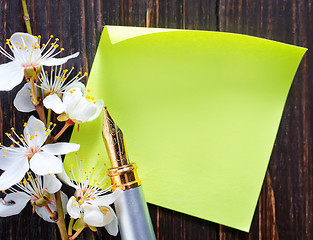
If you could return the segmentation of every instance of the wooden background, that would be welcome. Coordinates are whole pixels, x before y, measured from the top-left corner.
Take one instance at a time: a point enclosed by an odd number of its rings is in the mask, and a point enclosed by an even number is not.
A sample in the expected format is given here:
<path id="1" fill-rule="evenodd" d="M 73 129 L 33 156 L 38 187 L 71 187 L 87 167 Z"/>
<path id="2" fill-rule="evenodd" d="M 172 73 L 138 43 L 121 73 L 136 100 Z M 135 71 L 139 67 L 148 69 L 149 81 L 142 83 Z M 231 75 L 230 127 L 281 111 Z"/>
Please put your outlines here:
<path id="1" fill-rule="evenodd" d="M 311 48 L 313 32 L 313 0 L 119 0 L 29 0 L 28 5 L 33 33 L 42 35 L 44 41 L 51 34 L 60 38 L 60 45 L 65 48 L 64 56 L 78 50 L 82 54 L 67 67 L 75 66 L 83 71 L 90 71 L 104 24 L 157 27 L 212 30 L 247 34 Z M 295 77 L 286 105 L 259 201 L 254 216 L 250 233 L 246 233 L 152 205 L 148 205 L 156 233 L 158 239 L 198 240 L 207 239 L 213 240 L 270 239 L 313 239 L 313 190 L 312 140 L 313 135 L 312 122 L 312 62 L 313 58 L 311 49 L 306 54 Z M 58 239 L 57 228 L 32 214 L 29 206 L 18 216 L 0 219 L 0 238 L 4 240 L 9 239 Z M 0 43 L 3 47 L 7 38 L 17 31 L 26 31 L 22 16 L 22 8 L 20 0 L 0 0 Z M 28 115 L 15 111 L 12 102 L 21 85 L 8 92 L 0 92 L 0 141 L 5 144 L 9 143 L 3 134 L 13 125 L 17 131 L 22 131 L 22 123 L 28 119 Z M 87 230 L 79 239 L 120 239 L 120 237 L 112 238 L 102 229 L 95 234 Z M 8 60 L 1 56 L 0 62 L 4 63 Z M 66 139 L 71 134 L 68 130 Z"/>

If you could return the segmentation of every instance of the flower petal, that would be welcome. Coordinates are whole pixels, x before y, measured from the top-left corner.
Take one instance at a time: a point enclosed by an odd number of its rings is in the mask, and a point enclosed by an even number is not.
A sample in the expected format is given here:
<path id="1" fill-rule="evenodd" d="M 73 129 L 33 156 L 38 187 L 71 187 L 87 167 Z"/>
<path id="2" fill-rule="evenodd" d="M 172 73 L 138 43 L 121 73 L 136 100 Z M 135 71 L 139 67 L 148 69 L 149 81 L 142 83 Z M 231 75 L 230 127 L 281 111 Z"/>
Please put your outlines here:
<path id="1" fill-rule="evenodd" d="M 31 65 L 31 63 L 36 63 L 36 60 L 41 56 L 41 52 L 39 47 L 38 40 L 32 35 L 27 33 L 17 32 L 11 36 L 11 41 L 12 45 L 14 45 L 14 55 L 17 61 L 22 64 L 25 65 Z"/>
<path id="2" fill-rule="evenodd" d="M 73 110 L 66 113 L 68 113 L 70 118 L 81 122 L 85 122 L 91 118 L 92 116 L 96 114 L 97 110 L 97 109 L 96 105 L 91 102 L 89 102 L 85 99 L 87 98 L 82 97 L 76 106 L 72 109 Z"/>
<path id="3" fill-rule="evenodd" d="M 83 97 L 83 93 L 81 92 L 80 88 L 71 88 L 64 93 L 63 98 L 63 103 L 65 104 L 66 108 L 66 113 L 72 112 L 73 110 L 79 102 L 82 97 Z"/>
<path id="4" fill-rule="evenodd" d="M 27 124 L 24 129 L 24 139 L 29 146 L 36 146 L 40 147 L 45 141 L 47 139 L 48 135 L 46 135 L 45 126 L 43 122 L 33 116 L 31 116 L 28 121 Z M 33 136 L 31 135 L 36 136 L 31 140 L 28 138 L 31 136 Z"/>
<path id="5" fill-rule="evenodd" d="M 20 159 L 19 158 L 18 164 L 11 167 L 4 171 L 0 177 L 0 191 L 5 190 L 9 188 L 13 185 L 19 182 L 24 177 L 25 173 L 29 170 L 29 166 L 28 162 L 26 158 Z"/>
<path id="6" fill-rule="evenodd" d="M 48 222 L 50 222 L 54 223 L 56 221 L 54 221 L 50 218 L 50 214 L 45 207 L 40 207 L 36 206 L 35 209 L 36 212 L 38 216 L 39 216 L 44 220 Z M 53 213 L 55 210 L 54 211 L 51 209 L 51 205 L 53 204 L 48 204 L 48 205 L 52 211 Z"/>
<path id="7" fill-rule="evenodd" d="M 109 223 L 113 220 L 113 216 L 111 215 L 109 211 L 108 210 L 105 218 L 105 215 L 100 211 L 99 207 L 96 206 L 91 204 L 85 203 L 82 205 L 84 209 L 84 222 L 88 224 L 89 225 L 96 227 L 102 227 Z"/>
<path id="8" fill-rule="evenodd" d="M 65 110 L 65 106 L 62 101 L 58 96 L 57 94 L 52 94 L 44 98 L 43 102 L 44 106 L 48 109 L 52 109 L 55 113 L 60 114 L 64 112 Z"/>
<path id="9" fill-rule="evenodd" d="M 67 207 L 67 211 L 70 216 L 75 219 L 82 217 L 81 216 L 81 211 L 79 205 L 80 204 L 76 201 L 74 196 L 73 196 L 68 200 Z"/>
<path id="10" fill-rule="evenodd" d="M 0 91 L 8 91 L 12 89 L 16 86 L 22 82 L 24 74 L 24 70 L 22 66 L 16 63 L 16 61 L 13 61 L 8 63 L 0 65 Z"/>
<path id="11" fill-rule="evenodd" d="M 42 65 L 46 66 L 61 65 L 65 63 L 70 59 L 77 57 L 79 54 L 79 52 L 76 52 L 76 53 L 63 58 L 48 58 L 42 61 L 41 64 Z"/>
<path id="12" fill-rule="evenodd" d="M 113 217 L 112 221 L 104 226 L 110 235 L 115 236 L 118 234 L 118 220 L 112 208 L 108 207 L 107 207 L 111 213 L 111 214 Z"/>
<path id="13" fill-rule="evenodd" d="M 41 149 L 46 153 L 48 153 L 54 155 L 63 155 L 71 152 L 78 151 L 81 145 L 73 143 L 60 142 L 58 143 L 48 144 L 44 145 Z"/>
<path id="14" fill-rule="evenodd" d="M 57 174 L 58 177 L 61 181 L 69 186 L 70 186 L 76 189 L 77 188 L 75 184 L 73 184 L 73 183 L 68 176 L 65 171 L 64 167 L 63 166 L 63 171 L 61 173 Z"/>
<path id="15" fill-rule="evenodd" d="M 65 92 L 66 92 L 71 89 L 73 88 L 80 89 L 81 89 L 81 93 L 84 94 L 85 92 L 85 88 L 86 88 L 84 84 L 83 83 L 78 81 L 75 81 L 73 82 L 66 87 Z"/>
<path id="16" fill-rule="evenodd" d="M 92 204 L 99 206 L 107 206 L 113 203 L 123 192 L 122 190 L 118 189 L 117 188 L 114 192 L 106 195 L 100 196 L 91 201 Z"/>
<path id="17" fill-rule="evenodd" d="M 59 158 L 52 155 L 48 153 L 42 152 L 37 152 L 30 160 L 30 169 L 34 172 L 39 175 L 45 175 L 55 173 L 61 173 L 63 168 L 62 166 L 62 162 Z"/>
<path id="18" fill-rule="evenodd" d="M 30 82 L 28 83 L 26 83 L 19 91 L 16 95 L 13 103 L 16 109 L 21 112 L 30 112 L 35 110 L 35 108 L 31 100 L 31 94 L 30 96 L 31 87 Z"/>
<path id="19" fill-rule="evenodd" d="M 104 101 L 101 99 L 100 99 L 96 101 L 95 105 L 97 110 L 96 111 L 88 120 L 88 121 L 92 121 L 98 117 L 102 111 L 104 105 Z"/>
<path id="20" fill-rule="evenodd" d="M 5 198 L 4 197 L 5 205 L 1 200 L 0 203 L 0 217 L 5 217 L 19 214 L 25 207 L 27 203 L 30 199 L 29 195 L 23 192 L 14 192 L 16 193 L 11 193 L 7 194 Z"/>
<path id="21" fill-rule="evenodd" d="M 44 176 L 43 188 L 46 189 L 47 192 L 52 194 L 60 190 L 62 185 L 62 183 L 58 180 L 54 174 L 49 174 Z"/>
<path id="22" fill-rule="evenodd" d="M 15 166 L 19 166 L 19 164 L 23 161 L 27 161 L 26 156 L 26 151 L 21 148 L 15 147 L 9 148 L 4 148 L 0 150 L 0 169 L 5 170 L 6 170 Z"/>

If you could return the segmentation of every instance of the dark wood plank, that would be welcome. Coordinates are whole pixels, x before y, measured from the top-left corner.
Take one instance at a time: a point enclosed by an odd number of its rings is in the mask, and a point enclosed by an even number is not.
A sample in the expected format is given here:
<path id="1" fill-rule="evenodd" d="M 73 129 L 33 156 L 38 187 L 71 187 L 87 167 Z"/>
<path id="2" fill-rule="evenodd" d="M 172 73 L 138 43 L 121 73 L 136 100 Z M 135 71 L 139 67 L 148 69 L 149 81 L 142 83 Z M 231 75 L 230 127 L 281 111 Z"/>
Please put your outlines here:
<path id="1" fill-rule="evenodd" d="M 312 193 L 312 100 L 312 85 L 311 81 L 312 75 L 312 53 L 310 49 L 303 60 L 289 94 L 267 174 L 249 236 L 240 236 L 234 237 L 238 232 L 234 230 L 226 231 L 221 228 L 221 239 L 312 239 Z M 300 0 L 282 1 L 284 0 L 266 1 L 261 0 L 253 1 L 241 0 L 231 1 L 221 0 L 219 6 L 219 27 L 221 31 L 233 32 L 253 35 L 306 47 L 312 47 L 312 1 Z"/>
<path id="2" fill-rule="evenodd" d="M 45 41 L 51 33 L 60 38 L 60 45 L 65 48 L 64 56 L 78 50 L 82 53 L 78 58 L 70 62 L 67 67 L 74 66 L 82 71 L 90 71 L 102 30 L 105 24 L 156 27 L 216 30 L 248 34 L 308 47 L 312 46 L 313 21 L 312 0 L 276 0 L 272 1 L 262 0 L 251 1 L 247 0 L 236 0 L 232 1 L 220 0 L 97 0 L 57 0 L 53 1 L 37 0 L 29 0 L 28 4 L 33 32 L 42 36 Z M 312 189 L 313 185 L 312 146 L 312 69 L 312 54 L 310 50 L 305 57 L 295 79 L 288 98 L 267 174 L 249 234 L 149 204 L 151 216 L 158 239 L 230 239 L 312 239 Z M 0 239 L 57 239 L 58 231 L 52 224 L 44 222 L 36 215 L 32 215 L 30 205 L 18 216 L 0 219 Z M 9 140 L 2 135 L 14 125 L 18 132 L 22 132 L 22 123 L 28 119 L 28 114 L 19 113 L 14 108 L 12 102 L 22 84 L 11 91 L 0 93 L 0 139 L 2 143 L 9 144 Z M 0 0 L 0 43 L 4 43 L 6 38 L 16 31 L 25 31 L 20 1 L 12 1 Z M 77 239 L 121 239 L 110 237 L 103 228 L 96 233 L 87 231 Z M 70 131 L 66 132 L 65 140 L 69 138 Z M 7 60 L 0 56 L 1 64 Z"/>
<path id="3" fill-rule="evenodd" d="M 215 1 L 196 0 L 192 2 L 184 0 L 109 0 L 105 1 L 99 0 L 58 0 L 54 1 L 34 0 L 28 0 L 28 5 L 33 33 L 41 35 L 43 40 L 47 40 L 50 34 L 60 38 L 60 45 L 66 49 L 64 55 L 80 51 L 80 56 L 66 65 L 68 68 L 73 66 L 82 71 L 90 71 L 102 30 L 105 24 L 156 27 L 167 27 L 216 30 Z M 199 219 L 149 204 L 152 219 L 158 239 L 217 239 L 218 225 Z M 57 228 L 53 224 L 47 223 L 31 213 L 31 208 L 29 205 L 20 215 L 7 218 L 0 218 L 0 225 L 1 239 L 57 239 L 59 236 Z M 15 95 L 22 85 L 9 92 L 1 92 L 0 133 L 1 142 L 9 145 L 9 140 L 3 137 L 3 133 L 14 125 L 18 132 L 22 131 L 22 123 L 28 119 L 29 115 L 17 112 L 14 108 L 12 103 Z M 0 25 L 1 33 L 0 40 L 3 44 L 7 38 L 16 31 L 25 31 L 20 1 L 10 1 L 0 0 Z M 112 239 L 104 229 L 99 229 L 97 234 L 87 230 L 77 239 Z M 63 139 L 68 140 L 71 131 L 69 130 Z M 1 63 L 7 61 L 4 57 L 0 56 Z M 67 187 L 64 191 L 70 191 Z M 118 235 L 115 239 L 121 239 Z"/>

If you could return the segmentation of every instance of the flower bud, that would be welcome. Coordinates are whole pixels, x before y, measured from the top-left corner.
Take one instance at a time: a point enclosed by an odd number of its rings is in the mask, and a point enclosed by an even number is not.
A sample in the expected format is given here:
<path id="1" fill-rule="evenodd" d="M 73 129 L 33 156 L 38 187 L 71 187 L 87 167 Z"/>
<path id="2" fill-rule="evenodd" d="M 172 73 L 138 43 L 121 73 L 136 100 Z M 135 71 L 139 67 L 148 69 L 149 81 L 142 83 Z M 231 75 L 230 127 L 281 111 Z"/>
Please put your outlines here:
<path id="1" fill-rule="evenodd" d="M 32 78 L 36 80 L 38 79 L 42 68 L 39 64 L 38 66 L 32 67 L 34 66 L 27 67 L 24 69 L 24 73 L 26 78 Z"/>
<path id="2" fill-rule="evenodd" d="M 47 206 L 45 205 L 52 203 L 50 202 L 54 202 L 54 200 L 50 193 L 49 193 L 45 191 L 41 197 L 37 199 L 35 199 L 31 201 L 32 203 L 33 204 L 39 207 L 40 207 Z"/>

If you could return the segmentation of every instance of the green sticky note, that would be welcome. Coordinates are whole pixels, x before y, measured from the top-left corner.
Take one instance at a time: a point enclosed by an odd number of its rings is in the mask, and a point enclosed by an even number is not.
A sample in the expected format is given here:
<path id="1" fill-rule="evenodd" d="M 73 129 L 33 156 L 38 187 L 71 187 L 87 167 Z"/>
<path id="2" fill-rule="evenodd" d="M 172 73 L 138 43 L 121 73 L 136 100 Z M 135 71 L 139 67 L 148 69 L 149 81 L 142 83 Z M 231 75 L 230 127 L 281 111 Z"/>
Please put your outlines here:
<path id="1" fill-rule="evenodd" d="M 245 231 L 249 231 L 250 226 L 277 132 L 287 96 L 294 76 L 306 49 L 277 42 L 244 35 L 217 32 L 105 26 L 87 85 L 95 99 L 102 98 L 112 117 L 124 133 L 130 161 L 136 162 L 139 168 L 138 173 L 141 179 L 147 201 L 154 204 Z M 92 164 L 98 151 L 102 162 L 108 162 L 104 144 L 101 136 L 102 116 L 95 121 L 81 125 L 79 132 L 74 129 L 71 142 L 81 143 L 81 149 L 78 154 L 86 157 L 87 165 Z M 65 161 L 66 168 L 75 159 L 70 154 Z"/>

